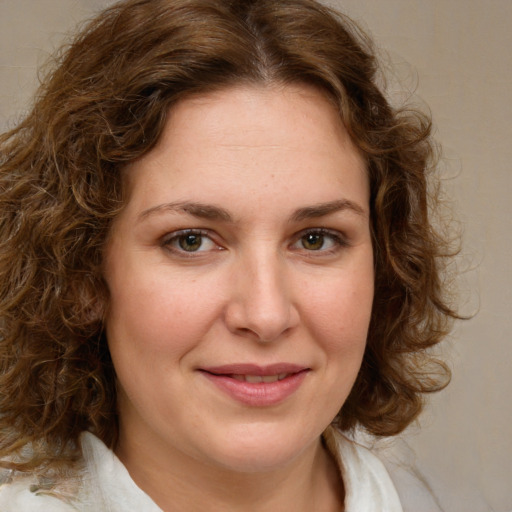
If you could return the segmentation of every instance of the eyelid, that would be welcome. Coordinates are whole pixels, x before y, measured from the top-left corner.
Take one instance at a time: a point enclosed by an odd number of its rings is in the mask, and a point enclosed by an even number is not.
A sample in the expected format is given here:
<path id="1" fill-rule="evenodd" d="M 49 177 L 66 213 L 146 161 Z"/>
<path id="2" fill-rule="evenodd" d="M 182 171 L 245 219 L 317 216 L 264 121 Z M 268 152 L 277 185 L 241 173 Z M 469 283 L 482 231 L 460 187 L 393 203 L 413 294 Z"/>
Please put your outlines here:
<path id="1" fill-rule="evenodd" d="M 297 233 L 293 238 L 291 246 L 297 244 L 305 235 L 312 234 L 321 235 L 325 237 L 330 237 L 333 241 L 335 245 L 334 247 L 327 249 L 309 250 L 305 248 L 300 249 L 300 248 L 294 250 L 301 251 L 311 256 L 331 255 L 337 252 L 342 248 L 350 246 L 350 244 L 345 234 L 340 231 L 321 227 L 316 228 L 307 228 Z"/>
<path id="2" fill-rule="evenodd" d="M 185 228 L 166 233 L 160 240 L 160 244 L 163 248 L 176 255 L 182 258 L 198 258 L 212 252 L 220 251 L 225 249 L 222 244 L 217 241 L 215 233 L 210 230 L 202 228 Z M 294 252 L 300 252 L 310 257 L 317 257 L 328 256 L 336 254 L 342 249 L 351 245 L 350 244 L 345 234 L 338 230 L 321 227 L 310 227 L 302 230 L 296 233 L 292 238 L 289 248 Z M 171 245 L 181 237 L 187 235 L 198 235 L 208 240 L 215 247 L 194 251 L 187 251 Z M 320 235 L 331 240 L 332 247 L 317 249 L 308 249 L 304 247 L 294 247 L 302 238 L 309 234 Z"/>
<path id="3" fill-rule="evenodd" d="M 185 229 L 176 230 L 166 234 L 160 239 L 160 245 L 164 248 L 173 253 L 185 258 L 191 258 L 198 257 L 206 253 L 215 251 L 216 250 L 222 250 L 223 248 L 214 238 L 213 234 L 210 230 L 199 228 L 187 228 Z M 214 249 L 201 250 L 195 251 L 188 251 L 172 246 L 172 242 L 176 241 L 181 237 L 187 235 L 198 235 L 209 240 L 215 247 Z"/>

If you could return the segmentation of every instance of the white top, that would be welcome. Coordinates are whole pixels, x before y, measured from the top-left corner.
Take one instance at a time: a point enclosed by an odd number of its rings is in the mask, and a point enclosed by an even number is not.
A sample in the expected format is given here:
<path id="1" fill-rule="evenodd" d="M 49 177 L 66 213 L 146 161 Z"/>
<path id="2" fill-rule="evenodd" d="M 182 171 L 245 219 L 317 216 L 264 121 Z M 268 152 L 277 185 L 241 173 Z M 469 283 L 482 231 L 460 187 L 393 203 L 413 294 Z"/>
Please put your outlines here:
<path id="1" fill-rule="evenodd" d="M 5 475 L 0 486 L 0 512 L 7 512 L 163 512 L 134 482 L 125 467 L 110 449 L 92 434 L 85 432 L 81 437 L 85 466 L 79 477 L 60 483 L 57 490 L 52 488 L 47 482 L 38 482 L 33 477 Z M 397 493 L 389 475 L 381 461 L 369 450 L 329 428 L 326 432 L 324 438 L 339 467 L 344 484 L 346 495 L 345 512 L 403 512 Z"/>

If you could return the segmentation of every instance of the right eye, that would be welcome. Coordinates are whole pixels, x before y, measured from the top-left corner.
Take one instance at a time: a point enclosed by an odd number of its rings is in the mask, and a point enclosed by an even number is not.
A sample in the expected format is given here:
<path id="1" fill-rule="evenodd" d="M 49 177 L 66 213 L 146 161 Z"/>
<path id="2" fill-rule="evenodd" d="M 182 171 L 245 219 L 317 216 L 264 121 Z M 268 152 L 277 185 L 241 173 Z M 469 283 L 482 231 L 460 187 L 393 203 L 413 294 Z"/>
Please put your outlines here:
<path id="1" fill-rule="evenodd" d="M 165 236 L 162 241 L 162 246 L 177 253 L 187 253 L 192 254 L 218 250 L 223 249 L 211 239 L 207 232 L 201 230 L 189 229 L 172 232 Z"/>

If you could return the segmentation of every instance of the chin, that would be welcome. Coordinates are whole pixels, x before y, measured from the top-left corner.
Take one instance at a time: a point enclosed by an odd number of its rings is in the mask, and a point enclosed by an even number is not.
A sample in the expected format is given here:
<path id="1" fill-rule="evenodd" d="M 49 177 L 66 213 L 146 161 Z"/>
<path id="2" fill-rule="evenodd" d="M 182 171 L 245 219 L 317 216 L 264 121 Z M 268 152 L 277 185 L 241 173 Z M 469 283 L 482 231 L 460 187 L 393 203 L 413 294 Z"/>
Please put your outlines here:
<path id="1" fill-rule="evenodd" d="M 297 458 L 310 449 L 314 450 L 315 444 L 319 439 L 320 435 L 301 436 L 295 435 L 288 429 L 275 432 L 275 424 L 270 425 L 242 425 L 237 432 L 233 432 L 226 438 L 217 442 L 210 438 L 206 453 L 211 463 L 237 473 L 253 473 L 273 471 L 285 467 Z"/>

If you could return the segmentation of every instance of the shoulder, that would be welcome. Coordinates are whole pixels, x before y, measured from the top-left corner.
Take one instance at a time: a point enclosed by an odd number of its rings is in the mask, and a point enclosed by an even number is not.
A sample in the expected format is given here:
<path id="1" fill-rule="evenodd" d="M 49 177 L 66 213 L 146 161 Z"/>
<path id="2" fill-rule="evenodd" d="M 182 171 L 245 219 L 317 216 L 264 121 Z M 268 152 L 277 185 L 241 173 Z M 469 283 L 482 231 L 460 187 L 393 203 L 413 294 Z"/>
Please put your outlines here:
<path id="1" fill-rule="evenodd" d="M 146 512 L 161 512 L 160 508 L 134 483 L 125 467 L 111 450 L 99 439 L 89 432 L 83 432 L 80 439 L 83 458 L 79 464 L 67 473 L 51 479 L 11 472 L 0 474 L 0 512 L 100 512 L 124 510 L 142 510 Z"/>
<path id="2" fill-rule="evenodd" d="M 90 509 L 95 512 L 110 510 L 142 510 L 146 512 L 162 512 L 160 508 L 152 501 L 150 497 L 135 484 L 126 468 L 112 451 L 99 439 L 89 432 L 83 432 L 81 438 L 81 444 L 85 465 L 85 477 L 81 492 L 81 501 L 93 504 Z"/>
<path id="3" fill-rule="evenodd" d="M 337 460 L 340 467 L 345 485 L 349 488 L 350 495 L 356 497 L 363 493 L 376 494 L 389 505 L 381 510 L 399 510 L 405 512 L 441 512 L 441 508 L 435 496 L 431 491 L 428 484 L 417 468 L 414 455 L 402 439 L 377 441 L 364 435 L 356 435 L 357 441 L 348 438 L 331 427 L 324 436 L 333 455 Z"/>
<path id="4" fill-rule="evenodd" d="M 381 441 L 375 446 L 375 450 L 387 469 L 401 498 L 403 507 L 405 512 L 442 512 L 442 507 L 437 496 L 433 492 L 427 477 L 421 470 L 421 461 L 418 460 L 415 452 L 409 445 L 405 438 L 398 436 L 399 437 Z"/>
<path id="5" fill-rule="evenodd" d="M 324 438 L 327 446 L 339 467 L 345 490 L 345 506 L 347 512 L 399 512 L 403 511 L 396 489 L 383 463 L 371 450 L 349 439 L 333 428 L 328 428 L 324 434 Z"/>
<path id="6" fill-rule="evenodd" d="M 16 474 L 9 472 L 3 474 L 0 478 L 0 508 L 1 512 L 74 512 L 78 511 L 70 504 L 63 501 L 51 495 L 51 491 L 44 488 L 32 477 Z"/>

